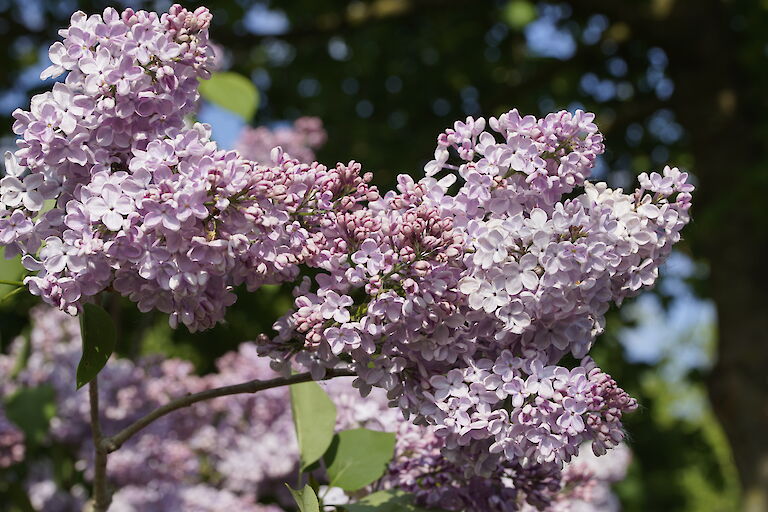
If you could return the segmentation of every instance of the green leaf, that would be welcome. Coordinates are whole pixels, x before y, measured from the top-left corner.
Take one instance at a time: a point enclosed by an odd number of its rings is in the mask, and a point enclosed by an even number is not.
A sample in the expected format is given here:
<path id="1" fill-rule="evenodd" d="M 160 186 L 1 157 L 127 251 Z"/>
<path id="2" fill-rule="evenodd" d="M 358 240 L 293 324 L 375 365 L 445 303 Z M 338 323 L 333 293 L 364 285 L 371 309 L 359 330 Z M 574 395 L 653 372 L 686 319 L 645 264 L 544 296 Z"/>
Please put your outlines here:
<path id="1" fill-rule="evenodd" d="M 210 79 L 201 81 L 199 91 L 203 98 L 214 104 L 230 111 L 240 116 L 247 122 L 251 121 L 258 107 L 259 101 L 259 93 L 255 86 L 248 78 L 233 72 L 214 73 Z"/>
<path id="2" fill-rule="evenodd" d="M 53 387 L 49 383 L 33 388 L 21 388 L 5 399 L 5 412 L 9 420 L 23 431 L 28 441 L 39 444 L 43 441 L 48 431 L 49 423 L 56 411 L 55 394 Z"/>
<path id="3" fill-rule="evenodd" d="M 321 458 L 330 445 L 333 438 L 336 419 L 336 407 L 322 388 L 315 382 L 306 382 L 290 386 L 292 412 L 300 453 L 301 470 L 303 471 L 309 466 Z"/>
<path id="4" fill-rule="evenodd" d="M 340 487 L 347 491 L 355 491 L 375 481 L 383 475 L 387 465 L 394 455 L 395 437 L 394 433 L 379 432 L 366 429 L 355 429 L 341 432 L 334 437 L 330 447 L 324 457 L 326 464 L 331 487 Z"/>
<path id="5" fill-rule="evenodd" d="M 93 304 L 85 303 L 80 317 L 80 321 L 83 349 L 83 353 L 77 369 L 77 388 L 80 388 L 95 378 L 99 371 L 104 367 L 115 348 L 116 340 L 116 331 L 110 315 L 102 308 Z"/>
<path id="6" fill-rule="evenodd" d="M 508 25 L 516 29 L 521 29 L 536 18 L 537 14 L 535 6 L 529 0 L 510 0 L 504 9 L 503 16 Z"/>
<path id="7" fill-rule="evenodd" d="M 434 510 L 421 508 L 413 505 L 413 495 L 399 490 L 387 490 L 373 493 L 359 500 L 357 503 L 344 505 L 344 510 L 348 512 L 429 512 Z"/>
<path id="8" fill-rule="evenodd" d="M 287 484 L 286 485 L 293 496 L 299 508 L 300 512 L 320 512 L 318 499 L 314 491 L 310 485 L 305 485 L 303 489 L 299 490 L 295 490 Z"/>
<path id="9" fill-rule="evenodd" d="M 8 281 L 20 281 L 23 277 L 25 273 L 25 269 L 21 263 L 21 255 L 11 259 L 5 259 L 4 249 L 0 249 L 0 279 Z M 10 285 L 0 284 L 0 297 L 4 296 L 14 290 L 16 288 Z"/>

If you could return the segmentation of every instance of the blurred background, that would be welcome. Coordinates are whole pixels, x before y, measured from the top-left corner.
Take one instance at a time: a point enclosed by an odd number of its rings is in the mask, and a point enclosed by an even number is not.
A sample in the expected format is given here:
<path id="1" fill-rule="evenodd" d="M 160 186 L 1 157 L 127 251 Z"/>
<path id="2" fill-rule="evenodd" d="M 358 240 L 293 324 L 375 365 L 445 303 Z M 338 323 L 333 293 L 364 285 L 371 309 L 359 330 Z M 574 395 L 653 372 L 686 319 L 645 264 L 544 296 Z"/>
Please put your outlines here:
<path id="1" fill-rule="evenodd" d="M 423 164 L 432 157 L 437 133 L 465 116 L 493 116 L 514 108 L 538 116 L 557 109 L 593 110 L 606 137 L 607 152 L 600 160 L 595 176 L 619 187 L 633 188 L 636 174 L 670 164 L 692 172 L 696 183 L 693 219 L 656 288 L 609 314 L 608 330 L 595 344 L 594 356 L 642 405 L 626 422 L 634 457 L 628 478 L 617 487 L 625 511 L 768 511 L 768 349 L 765 265 L 768 241 L 764 194 L 768 171 L 768 0 L 682 0 L 543 2 L 523 0 L 206 1 L 214 17 L 211 37 L 221 50 L 221 66 L 250 78 L 259 90 L 259 105 L 252 125 L 284 126 L 301 116 L 318 116 L 329 136 L 316 158 L 327 164 L 355 159 L 374 174 L 377 185 L 389 189 L 398 173 L 420 174 Z M 73 11 L 100 12 L 106 5 L 164 10 L 171 2 L 133 2 L 0 0 L 0 147 L 13 148 L 11 112 L 48 86 L 37 77 L 48 64 L 47 50 Z M 213 359 L 265 331 L 290 305 L 290 290 L 272 287 L 255 296 L 243 294 L 224 324 L 202 335 L 170 330 L 164 317 L 141 315 L 128 303 L 114 307 L 121 325 L 118 351 L 125 356 L 158 353 L 186 358 L 202 373 L 213 371 Z M 28 328 L 28 311 L 35 299 L 19 294 L 0 303 L 0 351 Z M 236 115 L 204 103 L 199 119 L 212 124 L 214 137 L 223 147 L 234 147 L 245 122 Z M 18 263 L 4 262 L 3 274 L 18 272 Z"/>

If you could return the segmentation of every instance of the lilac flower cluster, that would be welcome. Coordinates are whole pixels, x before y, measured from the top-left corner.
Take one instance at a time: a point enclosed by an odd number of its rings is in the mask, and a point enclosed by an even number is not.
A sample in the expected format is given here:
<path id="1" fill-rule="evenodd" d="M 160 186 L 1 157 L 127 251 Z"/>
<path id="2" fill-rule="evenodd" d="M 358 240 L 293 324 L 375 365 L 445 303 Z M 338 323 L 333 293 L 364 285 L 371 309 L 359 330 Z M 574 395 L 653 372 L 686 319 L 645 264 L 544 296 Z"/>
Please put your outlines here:
<path id="1" fill-rule="evenodd" d="M 308 163 L 315 160 L 315 150 L 323 146 L 327 138 L 322 122 L 318 117 L 300 117 L 293 122 L 292 126 L 279 126 L 272 129 L 264 126 L 244 128 L 236 144 L 236 148 L 244 158 L 267 165 L 272 161 L 271 152 L 276 147 L 280 147 L 293 158 L 301 162 Z"/>
<path id="2" fill-rule="evenodd" d="M 467 477 L 462 468 L 442 457 L 440 438 L 429 432 L 417 431 L 412 428 L 407 434 L 400 430 L 397 447 L 397 458 L 382 481 L 384 486 L 413 493 L 418 503 L 426 507 L 435 507 L 450 511 L 495 512 L 530 512 L 536 511 L 557 512 L 620 511 L 618 500 L 611 490 L 611 485 L 623 479 L 630 461 L 629 450 L 623 443 L 605 456 L 598 458 L 586 449 L 562 469 L 552 464 L 524 468 L 518 465 L 502 464 L 487 477 Z"/>
<path id="3" fill-rule="evenodd" d="M 467 472 L 484 478 L 501 464 L 517 465 L 527 471 L 552 463 L 561 468 L 588 441 L 597 455 L 623 440 L 621 417 L 637 404 L 586 356 L 596 336 L 602 332 L 607 308 L 651 285 L 688 219 L 692 186 L 686 183 L 687 174 L 673 168 L 640 177 L 641 187 L 629 194 L 585 181 L 604 145 L 591 114 L 561 112 L 539 119 L 512 111 L 487 123 L 481 118 L 458 122 L 439 137 L 434 160 L 428 163 L 420 182 L 401 175 L 397 189 L 348 211 L 326 211 L 320 223 L 323 244 L 317 256 L 307 261 L 322 270 L 313 282 L 306 278 L 296 290 L 295 310 L 277 322 L 275 340 L 262 339 L 262 351 L 286 367 L 291 360 L 321 376 L 326 368 L 349 364 L 360 375 L 355 384 L 365 395 L 373 386 L 386 389 L 391 402 L 422 424 L 433 425 L 444 442 L 444 455 Z M 583 360 L 580 367 L 568 368 L 556 365 L 566 353 Z"/>
<path id="4" fill-rule="evenodd" d="M 301 166 L 278 151 L 276 167 L 262 167 L 234 152 L 219 151 L 205 125 L 184 126 L 184 116 L 197 105 L 197 79 L 206 77 L 212 61 L 206 37 L 211 15 L 203 7 L 191 13 L 175 5 L 164 16 L 143 12 L 105 10 L 102 16 L 73 15 L 71 27 L 61 32 L 65 40 L 50 47 L 53 65 L 42 75 L 50 77 L 69 70 L 65 83 L 54 84 L 53 91 L 34 97 L 31 112 L 15 111 L 19 150 L 7 156 L 0 200 L 0 241 L 8 245 L 9 253 L 22 252 L 27 268 L 38 273 L 26 279 L 31 292 L 63 310 L 77 314 L 83 301 L 109 288 L 134 300 L 142 311 L 156 309 L 169 314 L 172 325 L 185 324 L 191 331 L 212 327 L 236 299 L 232 288 L 244 283 L 252 291 L 262 284 L 295 279 L 299 265 L 314 251 L 313 235 L 296 217 L 301 209 L 330 208 L 346 194 L 355 193 L 355 165 L 329 170 L 317 164 Z M 305 143 L 313 147 L 323 142 L 322 128 L 311 118 L 296 123 Z M 44 200 L 55 199 L 55 207 L 42 214 Z"/>
<path id="5" fill-rule="evenodd" d="M 399 176 L 397 189 L 381 195 L 355 161 L 331 169 L 315 162 L 302 163 L 279 147 L 271 149 L 268 162 L 255 163 L 235 151 L 219 151 L 205 125 L 185 126 L 183 116 L 197 104 L 197 78 L 204 78 L 213 63 L 206 37 L 211 15 L 203 8 L 191 12 L 175 5 L 165 15 L 107 9 L 101 17 L 77 13 L 50 52 L 53 65 L 43 76 L 69 72 L 64 83 L 33 99 L 31 111 L 15 111 L 19 150 L 7 157 L 6 176 L 0 183 L 0 241 L 36 274 L 25 279 L 31 291 L 65 312 L 77 313 L 82 303 L 108 288 L 132 299 L 142 312 L 156 309 L 169 314 L 172 325 L 184 324 L 192 331 L 213 326 L 236 299 L 232 289 L 297 280 L 301 267 L 313 270 L 295 289 L 295 309 L 276 322 L 277 337 L 259 340 L 259 355 L 269 355 L 282 372 L 301 365 L 320 378 L 328 368 L 347 366 L 359 374 L 354 384 L 365 395 L 381 387 L 390 401 L 417 424 L 431 426 L 441 446 L 441 455 L 467 478 L 491 479 L 499 467 L 527 476 L 529 502 L 558 478 L 552 477 L 588 443 L 600 455 L 623 440 L 621 417 L 637 404 L 586 356 L 596 336 L 602 332 L 607 309 L 651 285 L 689 218 L 692 187 L 677 168 L 640 176 L 640 188 L 629 194 L 587 181 L 604 144 L 591 113 L 561 111 L 539 119 L 513 111 L 489 120 L 468 118 L 442 133 L 422 179 Z M 237 445 L 225 467 L 238 468 L 249 447 Z M 575 369 L 558 364 L 567 353 L 582 361 Z M 133 398 L 115 387 L 114 400 Z M 46 200 L 56 200 L 51 210 L 43 211 Z M 174 389 L 170 380 L 159 389 Z"/>
<path id="6" fill-rule="evenodd" d="M 611 485 L 621 481 L 625 478 L 631 461 L 631 453 L 626 444 L 620 444 L 609 453 L 604 456 L 596 456 L 588 450 L 581 453 L 568 464 L 563 472 L 562 490 L 552 501 L 550 507 L 553 512 L 588 512 L 594 510 L 609 512 L 619 512 L 621 508 L 618 498 L 612 491 Z"/>
<path id="7" fill-rule="evenodd" d="M 390 488 L 413 493 L 420 505 L 451 511 L 486 512 L 531 512 L 536 509 L 551 512 L 601 511 L 606 512 L 619 510 L 618 500 L 611 490 L 611 484 L 623 480 L 630 461 L 630 454 L 626 445 L 621 444 L 604 457 L 597 457 L 587 450 L 575 457 L 562 470 L 557 464 L 551 463 L 524 468 L 519 465 L 505 463 L 496 467 L 488 477 L 468 476 L 464 469 L 444 457 L 444 438 L 438 436 L 434 427 L 421 427 L 403 420 L 397 409 L 388 408 L 386 394 L 380 389 L 374 389 L 366 400 L 362 400 L 351 384 L 352 379 L 343 378 L 321 383 L 337 405 L 337 427 L 342 429 L 363 427 L 376 430 L 397 432 L 396 454 L 385 475 L 377 485 L 380 488 Z M 329 489 L 326 495 L 326 504 L 342 504 L 350 499 L 339 489 Z"/>
<path id="8" fill-rule="evenodd" d="M 150 426 L 110 456 L 108 468 L 111 481 L 117 488 L 110 511 L 159 511 L 172 510 L 217 511 L 229 507 L 247 512 L 282 512 L 281 505 L 260 505 L 268 497 L 289 508 L 291 504 L 283 483 L 294 476 L 298 457 L 287 388 L 277 388 L 250 395 L 226 397 L 177 411 Z M 377 388 L 364 400 L 352 385 L 353 378 L 341 378 L 321 383 L 337 406 L 337 429 L 366 428 L 397 433 L 396 455 L 383 479 L 376 486 L 414 492 L 420 502 L 445 509 L 475 512 L 518 510 L 526 500 L 538 499 L 537 503 L 560 504 L 576 500 L 591 503 L 611 498 L 609 484 L 628 462 L 626 457 L 616 470 L 605 467 L 614 458 L 580 455 L 561 472 L 555 465 L 548 465 L 549 474 L 500 466 L 490 478 L 468 477 L 442 454 L 444 442 L 433 427 L 420 427 L 404 420 L 399 410 L 389 407 L 385 391 Z M 105 367 L 100 390 L 104 431 L 114 432 L 174 396 L 252 379 L 268 379 L 277 375 L 257 353 L 255 344 L 247 343 L 218 360 L 218 373 L 202 377 L 194 375 L 188 362 L 147 357 L 136 362 L 115 358 Z M 18 374 L 0 384 L 0 393 L 4 396 L 26 387 L 49 385 L 54 388 L 56 411 L 47 440 L 69 448 L 87 479 L 92 478 L 92 451 L 86 390 L 75 391 L 71 378 L 81 347 L 76 319 L 45 307 L 33 309 L 28 362 Z M 80 511 L 89 493 L 79 485 L 66 490 L 56 485 L 49 460 L 28 460 L 30 471 L 24 484 L 36 509 L 57 512 Z M 0 454 L 13 454 L 5 466 L 24 461 L 23 440 L 18 429 L 6 421 L 0 431 Z M 18 338 L 8 355 L 0 355 L 0 369 L 15 366 L 25 341 Z M 350 498 L 336 488 L 326 495 L 326 504 L 339 505 Z"/>
<path id="9" fill-rule="evenodd" d="M 31 291 L 60 308 L 75 314 L 81 299 L 95 294 L 113 284 L 115 273 L 126 273 L 131 265 L 135 274 L 147 249 L 177 271 L 164 277 L 167 292 L 157 299 L 162 303 L 174 300 L 167 281 L 184 277 L 184 262 L 173 260 L 174 243 L 157 243 L 166 236 L 177 235 L 184 216 L 201 216 L 202 203 L 191 186 L 176 171 L 177 164 L 190 173 L 206 152 L 206 144 L 198 142 L 201 129 L 184 130 L 184 116 L 196 109 L 198 79 L 207 77 L 212 56 L 207 47 L 207 29 L 212 15 L 204 7 L 192 12 L 175 5 L 164 15 L 128 9 L 120 13 L 108 7 L 101 16 L 75 12 L 68 28 L 60 31 L 63 41 L 52 44 L 49 55 L 53 64 L 42 73 L 43 79 L 67 72 L 65 82 L 57 82 L 51 91 L 33 97 L 30 111 L 15 110 L 14 132 L 20 136 L 16 153 L 6 155 L 6 175 L 0 183 L 0 237 L 7 246 L 6 253 L 20 252 L 25 255 L 25 266 L 40 273 L 26 280 Z M 169 234 L 153 228 L 171 204 L 174 210 L 186 209 L 181 219 L 165 225 Z M 123 283 L 124 293 L 141 293 L 139 286 Z M 186 280 L 208 278 L 192 270 Z M 173 154 L 174 143 L 185 145 L 181 154 Z M 51 210 L 44 210 L 45 200 L 56 201 Z M 142 216 L 154 215 L 147 226 Z M 165 270 L 152 288 L 161 284 Z"/>

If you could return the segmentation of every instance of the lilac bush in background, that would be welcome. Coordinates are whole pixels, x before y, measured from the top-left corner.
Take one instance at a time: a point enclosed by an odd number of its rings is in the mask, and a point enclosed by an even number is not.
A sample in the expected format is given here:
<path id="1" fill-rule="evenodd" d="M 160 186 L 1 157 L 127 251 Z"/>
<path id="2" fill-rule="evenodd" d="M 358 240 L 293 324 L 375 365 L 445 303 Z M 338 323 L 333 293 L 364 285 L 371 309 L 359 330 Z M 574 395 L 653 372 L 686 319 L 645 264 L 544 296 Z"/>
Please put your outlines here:
<path id="1" fill-rule="evenodd" d="M 287 388 L 278 388 L 250 395 L 228 397 L 201 403 L 160 419 L 110 457 L 108 468 L 113 482 L 118 486 L 110 511 L 220 511 L 232 506 L 238 511 L 277 512 L 289 507 L 291 502 L 283 483 L 296 477 L 298 455 Z M 415 492 L 425 504 L 437 505 L 447 510 L 515 510 L 526 493 L 535 493 L 537 500 L 555 510 L 619 510 L 609 485 L 623 477 L 630 459 L 627 447 L 621 445 L 604 458 L 585 453 L 571 461 L 562 472 L 544 479 L 537 475 L 500 468 L 491 478 L 469 478 L 441 455 L 441 442 L 433 428 L 420 428 L 404 420 L 398 410 L 388 407 L 384 391 L 376 390 L 363 399 L 347 377 L 322 384 L 338 409 L 336 429 L 366 428 L 397 433 L 396 454 L 384 476 L 372 488 L 395 488 Z M 55 411 L 44 444 L 65 446 L 88 481 L 92 476 L 92 442 L 90 433 L 87 391 L 73 389 L 74 369 L 82 348 L 77 320 L 42 305 L 31 312 L 32 328 L 28 341 L 22 337 L 15 340 L 8 355 L 0 355 L 0 369 L 10 371 L 29 342 L 30 355 L 24 369 L 1 386 L 2 396 L 10 396 L 19 389 L 52 386 L 55 392 Z M 266 379 L 276 376 L 267 359 L 258 356 L 254 343 L 247 343 L 218 360 L 219 372 L 201 377 L 194 374 L 188 361 L 150 357 L 133 362 L 115 358 L 102 372 L 101 399 L 111 405 L 103 410 L 103 428 L 114 430 L 126 425 L 173 396 L 257 378 Z M 68 489 L 59 487 L 54 478 L 50 456 L 24 460 L 23 433 L 11 427 L 0 435 L 0 454 L 13 454 L 0 460 L 6 464 L 25 462 L 36 470 L 23 482 L 36 509 L 60 512 L 79 511 L 87 499 L 86 489 L 80 486 Z M 328 489 L 325 496 L 328 506 L 347 504 L 352 498 L 339 489 Z M 259 504 L 275 500 L 279 503 L 270 505 Z"/>
<path id="2" fill-rule="evenodd" d="M 3 411 L 0 411 L 0 468 L 6 468 L 20 462 L 24 459 L 25 450 L 24 443 L 24 434 L 12 423 L 8 419 Z"/>
<path id="3" fill-rule="evenodd" d="M 292 126 L 279 126 L 272 129 L 265 127 L 245 127 L 237 141 L 235 148 L 244 158 L 256 162 L 268 164 L 272 161 L 272 150 L 277 147 L 281 147 L 284 151 L 300 162 L 309 163 L 315 160 L 315 150 L 319 148 L 325 143 L 327 136 L 321 120 L 315 117 L 301 117 L 293 122 Z"/>

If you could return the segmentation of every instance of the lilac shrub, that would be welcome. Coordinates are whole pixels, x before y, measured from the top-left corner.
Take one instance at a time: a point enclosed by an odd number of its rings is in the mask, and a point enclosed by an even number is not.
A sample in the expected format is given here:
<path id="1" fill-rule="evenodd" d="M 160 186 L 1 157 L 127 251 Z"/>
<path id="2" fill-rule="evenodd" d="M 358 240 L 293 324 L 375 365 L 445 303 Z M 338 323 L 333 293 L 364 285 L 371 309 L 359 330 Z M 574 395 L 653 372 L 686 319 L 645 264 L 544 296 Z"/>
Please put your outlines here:
<path id="1" fill-rule="evenodd" d="M 291 507 L 282 482 L 294 479 L 299 457 L 286 388 L 276 388 L 251 395 L 226 397 L 178 411 L 156 422 L 110 456 L 108 467 L 112 483 L 118 488 L 109 511 L 164 511 L 169 510 L 218 511 L 230 507 L 247 512 L 278 512 Z M 373 486 L 411 491 L 423 505 L 436 505 L 445 510 L 494 511 L 517 510 L 536 492 L 536 500 L 553 511 L 570 510 L 567 506 L 580 505 L 573 510 L 607 510 L 601 503 L 613 501 L 609 483 L 620 479 L 630 459 L 623 444 L 607 456 L 597 458 L 588 453 L 579 455 L 562 472 L 550 465 L 548 478 L 517 468 L 499 468 L 491 478 L 468 477 L 440 453 L 445 440 L 437 435 L 434 427 L 420 427 L 404 420 L 398 409 L 390 408 L 384 390 L 376 389 L 364 399 L 352 385 L 353 378 L 341 378 L 322 384 L 337 406 L 337 429 L 364 428 L 397 433 L 396 455 L 383 478 Z M 244 343 L 238 351 L 226 354 L 217 362 L 218 372 L 202 377 L 194 375 L 188 362 L 153 357 L 137 360 L 113 359 L 103 372 L 101 399 L 109 404 L 102 412 L 104 429 L 116 430 L 177 395 L 254 379 L 268 379 L 276 376 L 266 359 L 258 356 L 254 343 Z M 42 306 L 33 310 L 29 361 L 17 375 L 2 384 L 2 395 L 9 395 L 19 388 L 46 385 L 54 387 L 56 409 L 46 442 L 69 447 L 88 481 L 92 478 L 92 444 L 88 424 L 87 392 L 71 387 L 72 369 L 82 347 L 76 319 Z M 24 483 L 33 504 L 39 510 L 66 512 L 81 509 L 88 495 L 82 487 L 59 489 L 54 479 L 50 460 L 37 458 L 25 459 L 20 431 L 7 423 L 14 435 L 0 435 L 0 454 L 15 453 L 12 463 L 26 462 L 33 469 Z M 0 368 L 14 366 L 25 341 L 17 338 L 9 355 L 0 355 Z M 331 489 L 325 500 L 328 505 L 341 505 L 351 499 L 339 489 Z M 276 499 L 283 505 L 260 505 L 267 499 Z"/>
<path id="2" fill-rule="evenodd" d="M 42 76 L 68 75 L 48 92 L 34 97 L 29 111 L 14 111 L 19 150 L 6 156 L 6 177 L 0 181 L 0 240 L 8 254 L 22 254 L 30 292 L 73 316 L 105 290 L 127 296 L 144 313 L 155 309 L 168 314 L 171 325 L 201 331 L 222 321 L 239 285 L 253 292 L 264 284 L 295 283 L 295 307 L 275 323 L 276 337 L 261 336 L 244 366 L 261 367 L 256 355 L 269 356 L 280 374 L 303 369 L 319 380 L 331 369 L 353 370 L 355 386 L 364 397 L 375 389 L 424 432 L 422 453 L 444 470 L 432 476 L 447 489 L 460 488 L 439 505 L 506 511 L 519 505 L 548 506 L 565 478 L 563 471 L 585 445 L 601 456 L 624 440 L 621 417 L 638 406 L 587 354 L 604 328 L 606 310 L 652 285 L 687 221 L 693 187 L 677 167 L 639 176 L 639 188 L 627 193 L 588 179 L 605 145 L 591 113 L 562 111 L 537 118 L 514 111 L 488 119 L 467 117 L 438 136 L 436 149 L 421 178 L 399 175 L 397 189 L 380 194 L 358 162 L 330 166 L 302 161 L 321 140 L 321 127 L 301 121 L 292 136 L 260 134 L 263 146 L 253 156 L 217 148 L 208 126 L 184 120 L 196 108 L 198 79 L 206 78 L 215 62 L 208 41 L 209 11 L 174 6 L 165 14 L 106 9 L 102 15 L 76 14 L 49 52 L 53 64 Z M 130 463 L 131 453 L 155 453 L 158 461 L 189 460 L 189 453 L 207 443 L 214 456 L 206 462 L 236 493 L 271 475 L 247 472 L 258 437 L 278 436 L 266 445 L 280 447 L 280 423 L 258 432 L 236 430 L 197 437 L 184 429 L 195 423 L 153 423 L 163 441 L 113 455 L 109 464 Z M 163 384 L 151 390 L 128 361 L 115 361 L 105 388 L 105 420 L 117 428 L 126 423 L 125 406 L 141 411 L 209 381 L 192 377 L 189 366 L 174 360 L 148 367 Z M 70 394 L 53 429 L 63 439 L 84 437 L 86 400 Z M 239 413 L 211 405 L 193 408 L 196 413 L 218 418 Z M 156 475 L 185 475 L 201 468 L 185 462 Z M 53 378 L 56 390 L 75 381 L 71 370 Z M 294 147 L 272 147 L 267 160 L 266 146 L 276 141 Z M 561 363 L 566 356 L 579 360 L 576 366 Z"/>

